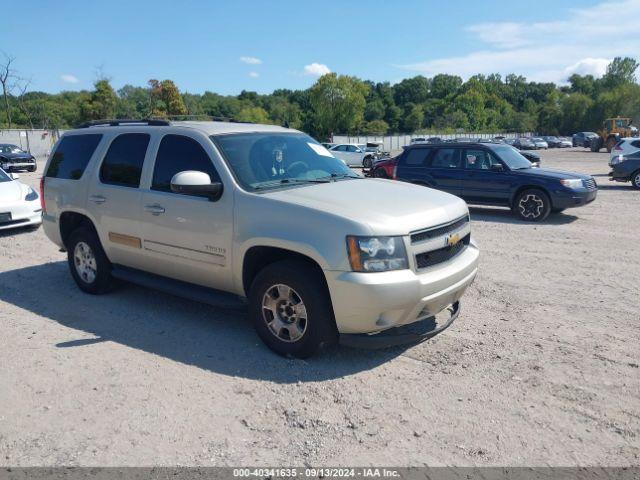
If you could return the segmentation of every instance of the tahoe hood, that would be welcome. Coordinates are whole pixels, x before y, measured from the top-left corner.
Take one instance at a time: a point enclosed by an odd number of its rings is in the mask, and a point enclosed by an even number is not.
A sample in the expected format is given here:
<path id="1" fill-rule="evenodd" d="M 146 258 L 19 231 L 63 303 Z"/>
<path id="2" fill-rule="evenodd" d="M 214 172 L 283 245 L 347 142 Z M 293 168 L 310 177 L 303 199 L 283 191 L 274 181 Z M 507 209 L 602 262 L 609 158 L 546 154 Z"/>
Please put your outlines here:
<path id="1" fill-rule="evenodd" d="M 341 216 L 355 222 L 366 224 L 374 235 L 405 235 L 414 231 L 447 223 L 469 213 L 465 201 L 453 195 L 426 187 L 397 181 L 382 179 L 362 179 L 340 180 L 328 183 L 312 184 L 275 191 L 265 194 L 270 198 Z"/>

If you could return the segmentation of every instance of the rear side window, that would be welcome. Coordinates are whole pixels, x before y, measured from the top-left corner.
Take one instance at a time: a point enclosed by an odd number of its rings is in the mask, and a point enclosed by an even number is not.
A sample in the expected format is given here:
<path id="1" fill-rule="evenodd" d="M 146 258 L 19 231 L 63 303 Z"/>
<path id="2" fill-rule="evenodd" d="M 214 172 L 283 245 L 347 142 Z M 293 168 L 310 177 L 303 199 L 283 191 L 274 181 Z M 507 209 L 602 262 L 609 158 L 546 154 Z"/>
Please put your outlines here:
<path id="1" fill-rule="evenodd" d="M 49 167 L 45 176 L 48 177 L 77 180 L 81 178 L 88 163 L 96 149 L 102 137 L 102 134 L 88 134 L 84 135 L 78 135 L 66 136 L 61 140 L 52 157 Z"/>
<path id="2" fill-rule="evenodd" d="M 150 139 L 149 134 L 136 133 L 120 135 L 113 140 L 103 160 L 100 171 L 100 181 L 105 184 L 116 185 L 137 188 L 139 186 L 142 169 L 146 152 Z"/>
<path id="3" fill-rule="evenodd" d="M 407 166 L 423 166 L 429 153 L 430 153 L 430 149 L 426 148 L 412 148 L 405 152 L 400 163 Z"/>
<path id="4" fill-rule="evenodd" d="M 210 158 L 198 141 L 191 138 L 179 135 L 165 135 L 160 144 L 156 158 L 151 189 L 160 191 L 171 192 L 170 185 L 171 180 L 176 173 L 191 170 L 204 172 L 210 175 L 211 181 L 219 181 L 219 177 L 214 167 Z"/>
<path id="5" fill-rule="evenodd" d="M 436 151 L 432 158 L 431 165 L 432 168 L 459 168 L 460 164 L 460 160 L 459 155 L 460 150 L 452 148 L 443 148 Z"/>
<path id="6" fill-rule="evenodd" d="M 636 140 L 632 142 L 631 141 L 631 145 L 636 148 L 640 148 L 640 140 Z"/>

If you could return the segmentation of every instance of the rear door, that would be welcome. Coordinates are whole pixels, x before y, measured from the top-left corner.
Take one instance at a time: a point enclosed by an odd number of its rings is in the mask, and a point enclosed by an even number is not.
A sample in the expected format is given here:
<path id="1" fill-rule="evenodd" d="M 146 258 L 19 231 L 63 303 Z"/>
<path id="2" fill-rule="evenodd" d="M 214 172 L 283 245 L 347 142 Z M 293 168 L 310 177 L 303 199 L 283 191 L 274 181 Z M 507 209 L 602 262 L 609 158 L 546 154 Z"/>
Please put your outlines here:
<path id="1" fill-rule="evenodd" d="M 347 160 L 348 158 L 347 145 L 337 145 L 331 149 L 331 153 L 337 158 L 341 159 L 342 160 L 346 163 L 348 164 Z"/>
<path id="2" fill-rule="evenodd" d="M 463 152 L 463 174 L 461 184 L 463 198 L 470 203 L 506 205 L 509 203 L 512 179 L 512 174 L 495 155 L 487 150 L 478 148 L 465 148 Z M 503 171 L 497 171 L 493 169 L 493 165 L 502 165 Z"/>
<path id="3" fill-rule="evenodd" d="M 457 196 L 461 196 L 461 181 L 462 175 L 460 155 L 462 149 L 454 147 L 441 147 L 434 149 L 428 160 L 428 164 L 425 170 L 425 177 L 433 187 L 439 189 Z"/>
<path id="4" fill-rule="evenodd" d="M 348 166 L 362 166 L 362 159 L 364 154 L 357 146 L 353 145 L 346 145 L 346 155 L 345 160 Z"/>
<path id="5" fill-rule="evenodd" d="M 430 178 L 427 173 L 426 168 L 426 164 L 427 158 L 431 152 L 431 149 L 418 146 L 414 146 L 405 150 L 398 159 L 396 171 L 396 177 L 400 180 L 412 183 L 431 185 Z"/>
<path id="6" fill-rule="evenodd" d="M 141 248 L 140 207 L 141 192 L 140 187 L 141 175 L 151 137 L 148 133 L 124 133 L 113 136 L 105 153 L 94 173 L 94 177 L 89 184 L 87 208 L 95 219 L 102 243 L 109 258 L 114 263 L 139 268 L 142 264 Z"/>

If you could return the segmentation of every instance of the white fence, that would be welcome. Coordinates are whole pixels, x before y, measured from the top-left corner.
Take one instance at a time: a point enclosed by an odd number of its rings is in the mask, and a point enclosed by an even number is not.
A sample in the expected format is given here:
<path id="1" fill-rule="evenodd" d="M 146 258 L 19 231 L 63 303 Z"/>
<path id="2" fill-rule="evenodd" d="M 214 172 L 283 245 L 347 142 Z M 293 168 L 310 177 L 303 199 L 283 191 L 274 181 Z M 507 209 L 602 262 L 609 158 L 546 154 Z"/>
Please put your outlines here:
<path id="1" fill-rule="evenodd" d="M 404 146 L 409 145 L 412 138 L 425 138 L 438 137 L 442 139 L 467 138 L 474 139 L 490 139 L 499 136 L 510 138 L 515 138 L 535 135 L 531 132 L 515 133 L 507 133 L 503 132 L 489 133 L 472 133 L 468 132 L 462 133 L 447 134 L 431 132 L 426 134 L 400 134 L 380 136 L 370 135 L 346 135 L 342 134 L 333 136 L 333 143 L 342 143 L 363 144 L 369 142 L 382 142 L 384 151 L 390 152 L 399 150 Z"/>
<path id="2" fill-rule="evenodd" d="M 30 130 L 13 129 L 9 130 L 0 130 L 0 144 L 13 144 L 30 153 L 37 158 L 47 157 L 51 151 L 55 143 L 63 132 L 56 130 Z"/>

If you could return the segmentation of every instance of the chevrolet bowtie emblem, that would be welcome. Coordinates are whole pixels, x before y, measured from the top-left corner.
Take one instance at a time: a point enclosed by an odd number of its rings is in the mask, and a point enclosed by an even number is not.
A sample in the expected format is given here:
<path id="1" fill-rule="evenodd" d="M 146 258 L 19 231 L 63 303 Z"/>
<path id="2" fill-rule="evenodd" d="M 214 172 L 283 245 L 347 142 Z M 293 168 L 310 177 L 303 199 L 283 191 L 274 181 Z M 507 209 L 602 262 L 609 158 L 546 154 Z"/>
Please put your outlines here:
<path id="1" fill-rule="evenodd" d="M 451 247 L 452 246 L 456 245 L 460 240 L 460 235 L 458 234 L 452 234 L 446 238 L 446 245 Z"/>

